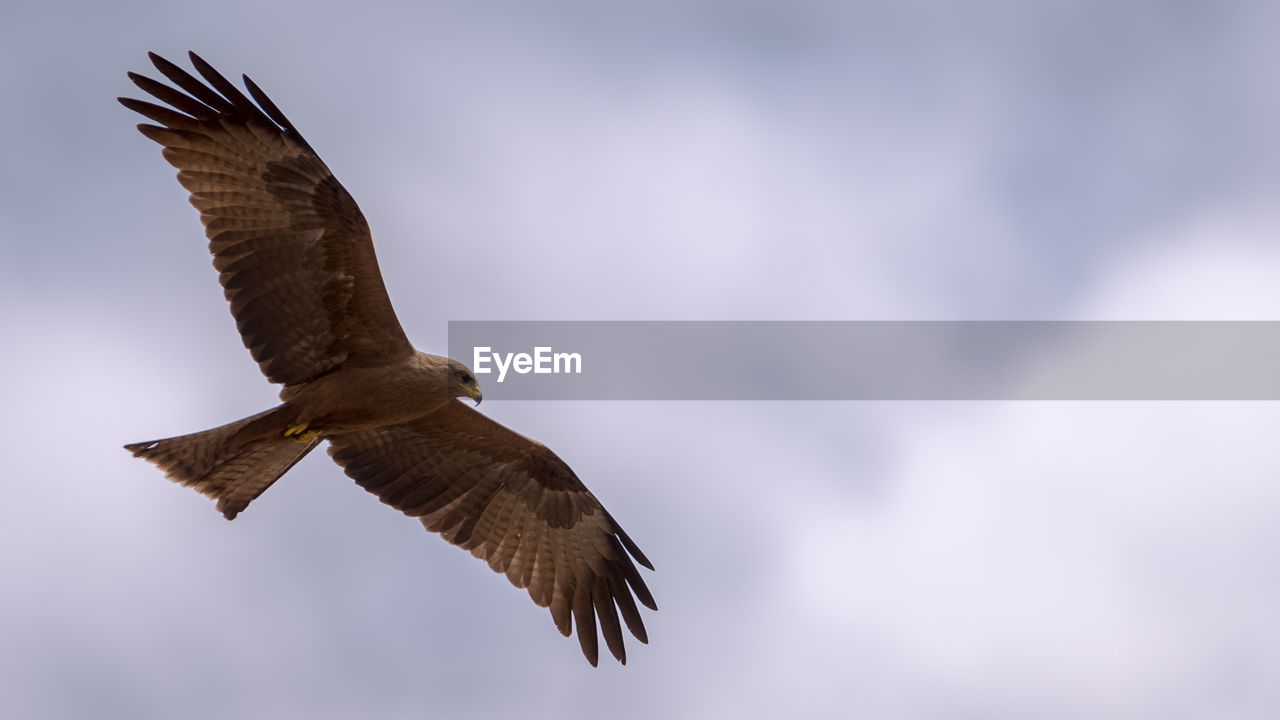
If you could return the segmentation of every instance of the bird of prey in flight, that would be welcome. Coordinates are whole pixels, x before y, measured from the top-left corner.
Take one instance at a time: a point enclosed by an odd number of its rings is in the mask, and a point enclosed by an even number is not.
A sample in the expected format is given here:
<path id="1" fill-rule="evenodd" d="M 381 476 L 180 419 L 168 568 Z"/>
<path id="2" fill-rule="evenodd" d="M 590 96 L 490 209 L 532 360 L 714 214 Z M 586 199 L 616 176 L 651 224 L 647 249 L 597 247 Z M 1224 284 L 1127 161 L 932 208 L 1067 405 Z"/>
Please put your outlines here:
<path id="1" fill-rule="evenodd" d="M 128 98 L 118 100 L 154 123 L 137 125 L 142 134 L 159 144 L 205 226 L 214 265 L 244 343 L 268 380 L 282 385 L 280 406 L 204 432 L 124 446 L 132 453 L 157 465 L 173 480 L 217 500 L 217 509 L 231 520 L 321 441 L 328 441 L 330 455 L 356 483 L 451 542 L 471 552 L 547 608 L 565 637 L 576 627 L 581 649 L 592 666 L 598 662 L 597 624 L 613 657 L 626 664 L 621 620 L 639 641 L 648 641 L 636 600 L 654 611 L 657 605 L 632 560 L 652 570 L 652 564 L 572 470 L 552 450 L 485 417 L 460 399 L 482 400 L 474 374 L 454 360 L 417 351 L 405 336 L 384 287 L 368 226 L 356 203 L 290 121 L 250 78 L 243 78 L 248 97 L 194 52 L 189 57 L 202 80 L 151 52 L 150 61 L 173 86 L 130 72 L 130 80 L 162 104 Z"/>

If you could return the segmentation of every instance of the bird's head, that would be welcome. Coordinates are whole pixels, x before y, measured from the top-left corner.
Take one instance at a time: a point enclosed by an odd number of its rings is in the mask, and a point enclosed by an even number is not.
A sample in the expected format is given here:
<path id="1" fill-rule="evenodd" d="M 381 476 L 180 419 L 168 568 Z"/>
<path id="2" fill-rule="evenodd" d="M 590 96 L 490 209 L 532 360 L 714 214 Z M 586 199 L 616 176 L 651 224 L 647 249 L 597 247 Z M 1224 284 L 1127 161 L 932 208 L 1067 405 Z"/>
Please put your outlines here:
<path id="1" fill-rule="evenodd" d="M 482 399 L 482 392 L 474 375 L 465 365 L 450 358 L 449 363 L 449 388 L 451 397 L 469 397 L 475 400 L 476 405 L 479 405 Z"/>

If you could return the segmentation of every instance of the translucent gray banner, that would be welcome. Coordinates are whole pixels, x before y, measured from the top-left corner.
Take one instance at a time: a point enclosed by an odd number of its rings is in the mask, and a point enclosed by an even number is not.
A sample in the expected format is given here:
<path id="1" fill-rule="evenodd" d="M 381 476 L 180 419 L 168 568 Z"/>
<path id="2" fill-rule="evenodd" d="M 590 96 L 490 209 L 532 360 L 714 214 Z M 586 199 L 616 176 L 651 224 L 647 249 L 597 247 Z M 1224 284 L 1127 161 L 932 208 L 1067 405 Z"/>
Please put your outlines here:
<path id="1" fill-rule="evenodd" d="M 1280 400 L 1280 321 L 1138 322 L 1006 321 L 942 322 L 704 321 L 450 321 L 448 355 L 472 367 L 487 399 L 536 400 Z"/>

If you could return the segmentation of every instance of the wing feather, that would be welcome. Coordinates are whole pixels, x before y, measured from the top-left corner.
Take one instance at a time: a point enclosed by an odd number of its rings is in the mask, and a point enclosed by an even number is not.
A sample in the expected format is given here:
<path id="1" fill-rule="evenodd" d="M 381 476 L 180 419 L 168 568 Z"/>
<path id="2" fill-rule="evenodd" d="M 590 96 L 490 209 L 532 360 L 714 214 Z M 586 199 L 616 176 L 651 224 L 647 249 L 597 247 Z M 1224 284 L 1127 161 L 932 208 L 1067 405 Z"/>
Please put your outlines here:
<path id="1" fill-rule="evenodd" d="M 122 97 L 120 103 L 156 124 L 139 124 L 140 133 L 163 146 L 163 157 L 179 170 L 178 178 L 204 223 L 219 277 L 246 347 L 271 381 L 288 385 L 302 384 L 342 366 L 377 366 L 396 362 L 413 353 L 387 296 L 366 222 L 357 205 L 293 125 L 257 85 L 245 77 L 248 96 L 193 52 L 189 56 L 200 78 L 152 52 L 152 64 L 177 88 L 133 72 L 128 75 L 137 87 L 162 104 Z"/>
<path id="2" fill-rule="evenodd" d="M 425 527 L 475 555 L 518 587 L 525 588 L 535 603 L 549 609 L 558 630 L 567 636 L 576 627 L 582 652 L 594 666 L 598 659 L 597 627 L 613 657 L 625 663 L 622 624 L 639 640 L 647 643 L 647 634 L 635 600 L 654 610 L 657 606 L 633 561 L 652 567 L 590 491 L 553 452 L 455 401 L 424 419 L 402 425 L 330 436 L 330 454 L 358 484 L 409 516 L 419 517 Z"/>
<path id="3" fill-rule="evenodd" d="M 211 89 L 175 64 L 153 52 L 149 52 L 148 57 L 160 72 L 199 102 L 208 108 L 221 113 L 229 111 L 233 109 L 230 103 Z M 189 54 L 194 57 L 194 53 Z"/>
<path id="4" fill-rule="evenodd" d="M 137 73 L 128 72 L 127 76 L 138 87 L 154 97 L 195 119 L 209 112 L 212 109 L 195 99 L 162 83 Z M 132 107 L 123 101 L 140 102 L 127 98 L 121 98 L 121 102 L 127 107 Z"/>
<path id="5" fill-rule="evenodd" d="M 598 638 L 596 630 L 595 610 L 591 595 L 590 589 L 583 584 L 576 584 L 574 589 L 573 604 L 573 611 L 574 621 L 581 649 L 593 666 L 597 664 L 598 654 Z"/>

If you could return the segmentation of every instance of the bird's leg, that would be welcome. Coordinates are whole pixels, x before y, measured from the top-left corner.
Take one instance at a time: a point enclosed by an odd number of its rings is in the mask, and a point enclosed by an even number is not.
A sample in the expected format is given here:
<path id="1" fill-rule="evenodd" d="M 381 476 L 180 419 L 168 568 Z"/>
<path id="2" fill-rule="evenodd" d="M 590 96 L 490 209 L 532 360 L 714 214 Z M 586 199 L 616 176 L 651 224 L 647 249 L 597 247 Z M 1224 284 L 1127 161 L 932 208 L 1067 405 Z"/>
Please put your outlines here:
<path id="1" fill-rule="evenodd" d="M 284 435 L 291 438 L 300 443 L 309 443 L 317 437 L 319 432 L 308 430 L 308 423 L 303 423 L 292 425 L 285 430 Z"/>

